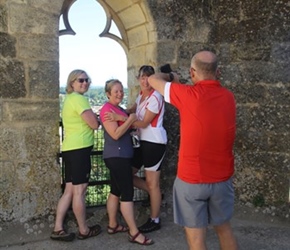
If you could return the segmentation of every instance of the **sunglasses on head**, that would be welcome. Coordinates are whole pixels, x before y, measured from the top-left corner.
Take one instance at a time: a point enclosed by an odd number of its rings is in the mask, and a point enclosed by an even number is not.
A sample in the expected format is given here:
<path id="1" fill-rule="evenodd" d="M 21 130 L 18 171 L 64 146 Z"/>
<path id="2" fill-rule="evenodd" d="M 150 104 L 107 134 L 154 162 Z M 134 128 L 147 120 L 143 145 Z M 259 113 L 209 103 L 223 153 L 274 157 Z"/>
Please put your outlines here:
<path id="1" fill-rule="evenodd" d="M 83 82 L 90 83 L 90 79 L 88 78 L 77 78 L 77 81 L 80 83 L 85 83 Z"/>

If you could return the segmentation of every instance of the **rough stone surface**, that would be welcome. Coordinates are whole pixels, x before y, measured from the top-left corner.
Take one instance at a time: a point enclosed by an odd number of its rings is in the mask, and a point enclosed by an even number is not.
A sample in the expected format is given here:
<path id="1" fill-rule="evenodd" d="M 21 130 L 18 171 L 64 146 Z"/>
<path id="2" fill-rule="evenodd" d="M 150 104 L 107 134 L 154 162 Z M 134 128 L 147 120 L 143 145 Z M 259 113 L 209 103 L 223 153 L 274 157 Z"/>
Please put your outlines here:
<path id="1" fill-rule="evenodd" d="M 3 98 L 17 98 L 24 97 L 26 96 L 25 79 L 24 67 L 22 62 L 13 59 L 5 58 L 1 58 L 0 56 L 0 97 Z"/>
<path id="2" fill-rule="evenodd" d="M 135 77 L 140 66 L 144 64 L 151 64 L 157 69 L 161 64 L 170 63 L 180 76 L 182 83 L 190 83 L 189 74 L 190 60 L 193 54 L 201 49 L 210 49 L 216 52 L 220 58 L 221 82 L 234 92 L 237 102 L 237 138 L 235 146 L 236 165 L 235 182 L 237 201 L 261 206 L 261 212 L 288 216 L 290 166 L 289 143 L 289 90 L 290 73 L 289 69 L 290 53 L 290 6 L 289 1 L 220 0 L 218 4 L 212 0 L 205 1 L 191 0 L 151 0 L 145 1 L 128 0 L 124 1 L 110 1 L 109 11 L 121 29 L 128 58 L 129 103 L 133 102 L 139 88 Z M 60 170 L 55 158 L 59 148 L 58 123 L 59 108 L 58 97 L 59 56 L 58 45 L 58 26 L 62 3 L 71 1 L 19 0 L 0 0 L 0 184 L 1 190 L 7 190 L 7 194 L 0 193 L 0 219 L 4 222 L 18 222 L 53 214 L 60 192 Z M 162 189 L 170 198 L 172 184 L 175 176 L 179 142 L 179 122 L 178 113 L 171 105 L 166 105 L 165 126 L 168 132 L 167 156 L 164 162 L 162 178 Z M 26 226 L 29 233 L 37 233 L 41 223 Z M 136 17 L 136 8 L 142 15 Z M 7 230 L 0 225 L 0 232 Z"/>
<path id="3" fill-rule="evenodd" d="M 59 242 L 50 240 L 49 236 L 53 226 L 54 216 L 51 215 L 30 221 L 23 220 L 19 223 L 10 223 L 9 230 L 4 224 L 0 230 L 0 249 L 15 250 L 28 250 L 37 249 L 48 250 L 52 249 L 61 250 L 97 249 L 118 249 L 122 250 L 135 249 L 146 249 L 138 245 L 128 242 L 127 234 L 120 233 L 113 235 L 106 234 L 107 220 L 105 210 L 99 208 L 97 209 L 91 209 L 88 213 L 88 222 L 90 226 L 98 223 L 102 226 L 103 232 L 96 237 L 91 238 L 84 241 L 75 239 L 73 242 Z M 259 249 L 270 250 L 276 249 L 283 250 L 288 250 L 290 242 L 289 237 L 290 229 L 286 221 L 276 216 L 274 209 L 270 207 L 264 210 L 255 209 L 249 205 L 243 206 L 236 206 L 234 218 L 232 220 L 232 226 L 240 249 L 255 250 Z M 166 249 L 170 250 L 181 249 L 188 249 L 184 231 L 180 226 L 174 224 L 171 205 L 167 205 L 163 207 L 161 216 L 162 226 L 160 230 L 147 234 L 147 236 L 153 239 L 155 243 L 149 248 L 155 250 Z M 214 250 L 219 249 L 219 244 L 218 239 L 212 227 L 208 227 L 207 232 L 207 249 Z M 137 206 L 135 208 L 138 226 L 147 219 L 146 214 L 147 210 L 142 209 Z M 66 221 L 67 228 L 71 232 L 77 232 L 76 222 L 70 213 Z M 146 216 L 139 216 L 138 212 Z M 123 222 L 122 218 L 119 219 Z"/>

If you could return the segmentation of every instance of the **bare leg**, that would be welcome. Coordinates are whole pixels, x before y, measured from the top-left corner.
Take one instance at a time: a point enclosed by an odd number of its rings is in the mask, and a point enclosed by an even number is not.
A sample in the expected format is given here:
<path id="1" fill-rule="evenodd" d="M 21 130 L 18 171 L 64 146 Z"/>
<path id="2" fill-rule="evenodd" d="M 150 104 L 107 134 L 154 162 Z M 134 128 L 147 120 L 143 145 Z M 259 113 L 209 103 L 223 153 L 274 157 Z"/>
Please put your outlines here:
<path id="1" fill-rule="evenodd" d="M 109 220 L 109 225 L 111 228 L 115 228 L 118 224 L 117 215 L 119 204 L 119 197 L 116 196 L 110 193 L 107 200 L 107 209 Z"/>
<path id="2" fill-rule="evenodd" d="M 136 235 L 139 231 L 136 224 L 134 213 L 134 206 L 133 202 L 129 201 L 127 202 L 121 202 L 121 211 L 124 218 L 129 228 L 129 232 L 131 236 L 132 236 Z M 143 234 L 139 234 L 139 235 L 135 240 L 141 243 L 142 242 L 144 242 L 145 237 Z"/>
<path id="3" fill-rule="evenodd" d="M 205 241 L 206 237 L 206 228 L 191 228 L 185 227 L 185 231 L 188 245 L 189 246 L 189 250 L 207 250 Z"/>
<path id="4" fill-rule="evenodd" d="M 72 187 L 72 183 L 66 183 L 65 189 L 63 194 L 58 203 L 57 208 L 56 215 L 56 219 L 55 223 L 54 230 L 55 231 L 63 230 L 63 224 L 67 211 L 70 206 L 72 201 L 73 191 Z"/>
<path id="5" fill-rule="evenodd" d="M 159 182 L 160 178 L 160 171 L 145 171 L 146 177 L 146 181 L 150 197 L 151 209 L 151 218 L 155 218 L 159 217 L 161 202 L 161 194 Z"/>
<path id="6" fill-rule="evenodd" d="M 87 183 L 83 183 L 85 184 L 73 185 L 73 211 L 77 220 L 79 229 L 79 232 L 82 234 L 87 234 L 89 231 L 89 229 L 86 222 L 86 212 L 85 199 L 85 195 L 88 183 L 87 185 Z"/>
<path id="7" fill-rule="evenodd" d="M 138 171 L 138 169 L 134 168 L 133 169 L 133 184 L 135 187 L 145 191 L 148 193 L 148 189 L 147 184 L 145 180 L 137 176 L 136 174 Z"/>
<path id="8" fill-rule="evenodd" d="M 237 250 L 238 248 L 238 247 L 233 231 L 229 222 L 227 222 L 223 224 L 218 226 L 214 226 L 214 228 L 219 238 L 221 250 Z"/>

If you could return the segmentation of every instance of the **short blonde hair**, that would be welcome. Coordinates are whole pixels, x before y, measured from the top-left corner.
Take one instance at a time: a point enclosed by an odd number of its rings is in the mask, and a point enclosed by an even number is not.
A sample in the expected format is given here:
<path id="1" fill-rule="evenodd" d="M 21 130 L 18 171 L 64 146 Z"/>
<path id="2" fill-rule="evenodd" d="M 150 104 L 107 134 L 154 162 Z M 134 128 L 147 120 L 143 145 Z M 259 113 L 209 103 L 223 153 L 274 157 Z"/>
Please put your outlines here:
<path id="1" fill-rule="evenodd" d="M 76 69 L 72 71 L 69 75 L 67 79 L 66 89 L 66 93 L 70 94 L 71 93 L 74 91 L 72 85 L 73 82 L 82 74 L 86 74 L 89 79 L 88 73 L 87 75 L 86 71 L 80 69 Z"/>
<path id="2" fill-rule="evenodd" d="M 119 84 L 123 87 L 122 82 L 120 80 L 116 79 L 109 79 L 111 80 L 107 80 L 105 83 L 105 93 L 107 94 L 111 94 L 111 91 L 114 85 Z"/>

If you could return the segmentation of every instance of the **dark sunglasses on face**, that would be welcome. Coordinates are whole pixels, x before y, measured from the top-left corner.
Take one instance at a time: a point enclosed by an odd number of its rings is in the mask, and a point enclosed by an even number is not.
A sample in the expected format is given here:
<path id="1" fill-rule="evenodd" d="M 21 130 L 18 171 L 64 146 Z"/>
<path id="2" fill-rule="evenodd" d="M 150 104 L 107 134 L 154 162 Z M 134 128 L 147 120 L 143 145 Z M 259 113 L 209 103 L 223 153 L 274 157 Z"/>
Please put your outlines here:
<path id="1" fill-rule="evenodd" d="M 90 83 L 90 79 L 88 78 L 79 78 L 76 80 L 80 83 L 85 83 L 83 82 Z"/>

